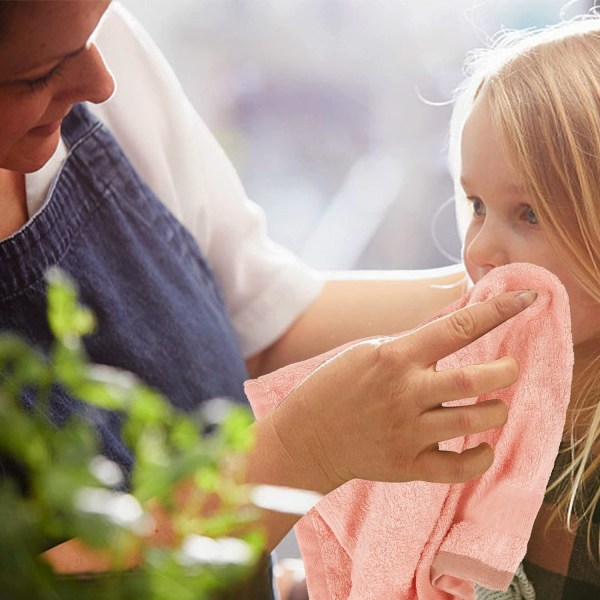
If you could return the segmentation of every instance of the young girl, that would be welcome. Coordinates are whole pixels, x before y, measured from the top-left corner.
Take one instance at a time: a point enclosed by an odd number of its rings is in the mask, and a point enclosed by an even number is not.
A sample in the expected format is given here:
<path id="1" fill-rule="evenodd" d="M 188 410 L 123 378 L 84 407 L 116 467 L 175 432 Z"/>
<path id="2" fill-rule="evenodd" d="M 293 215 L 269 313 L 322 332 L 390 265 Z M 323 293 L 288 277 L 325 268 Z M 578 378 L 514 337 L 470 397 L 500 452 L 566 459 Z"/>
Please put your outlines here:
<path id="1" fill-rule="evenodd" d="M 467 273 L 475 283 L 496 266 L 514 262 L 531 262 L 557 274 L 569 292 L 575 356 L 571 404 L 562 444 L 544 503 L 536 521 L 523 566 L 539 600 L 600 598 L 599 536 L 600 518 L 600 445 L 600 18 L 590 15 L 538 31 L 504 33 L 488 50 L 474 53 L 468 60 L 469 77 L 459 93 L 451 126 L 451 167 L 455 183 L 457 210 L 464 240 L 463 257 Z M 479 597 L 488 598 L 482 589 Z"/>

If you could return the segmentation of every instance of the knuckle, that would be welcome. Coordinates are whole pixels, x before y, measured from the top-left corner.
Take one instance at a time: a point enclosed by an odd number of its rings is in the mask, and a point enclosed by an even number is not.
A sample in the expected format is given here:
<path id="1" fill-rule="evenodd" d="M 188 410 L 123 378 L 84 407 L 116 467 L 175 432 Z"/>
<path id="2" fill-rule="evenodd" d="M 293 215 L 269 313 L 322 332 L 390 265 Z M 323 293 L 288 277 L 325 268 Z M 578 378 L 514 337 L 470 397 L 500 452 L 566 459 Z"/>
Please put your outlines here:
<path id="1" fill-rule="evenodd" d="M 463 409 L 458 411 L 456 416 L 457 422 L 457 426 L 463 435 L 471 432 L 474 422 L 473 416 L 471 411 L 467 409 Z"/>
<path id="2" fill-rule="evenodd" d="M 492 299 L 491 303 L 498 317 L 504 319 L 508 316 L 513 315 L 515 311 L 515 300 L 511 295 L 507 294 L 502 294 Z"/>
<path id="3" fill-rule="evenodd" d="M 459 455 L 455 461 L 453 461 L 452 470 L 452 474 L 451 476 L 453 481 L 461 483 L 467 481 L 469 478 L 468 466 L 464 456 Z"/>
<path id="4" fill-rule="evenodd" d="M 461 340 L 470 339 L 475 335 L 477 329 L 475 319 L 471 313 L 465 309 L 454 314 L 448 319 L 447 324 L 448 327 L 452 336 Z"/>
<path id="5" fill-rule="evenodd" d="M 355 367 L 362 366 L 361 368 L 368 368 L 374 366 L 378 361 L 378 346 L 373 343 L 366 342 L 359 342 L 349 347 L 341 353 L 345 355 L 352 360 Z"/>
<path id="6" fill-rule="evenodd" d="M 467 398 L 474 395 L 475 387 L 475 379 L 473 373 L 470 369 L 465 368 L 461 368 L 456 370 L 456 386 L 459 392 L 463 398 Z"/>
<path id="7" fill-rule="evenodd" d="M 374 359 L 376 362 L 378 368 L 382 369 L 384 373 L 395 373 L 404 363 L 404 357 L 402 352 L 398 350 L 395 346 L 389 343 L 383 342 L 375 347 L 374 355 Z"/>

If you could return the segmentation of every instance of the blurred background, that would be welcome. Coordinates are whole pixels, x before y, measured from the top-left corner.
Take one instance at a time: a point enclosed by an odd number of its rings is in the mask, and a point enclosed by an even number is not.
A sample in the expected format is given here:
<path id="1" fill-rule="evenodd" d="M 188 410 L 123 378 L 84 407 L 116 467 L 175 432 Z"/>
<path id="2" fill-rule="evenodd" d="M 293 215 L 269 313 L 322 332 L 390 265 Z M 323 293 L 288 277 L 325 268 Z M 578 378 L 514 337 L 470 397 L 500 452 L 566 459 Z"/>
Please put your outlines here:
<path id="1" fill-rule="evenodd" d="M 265 209 L 271 237 L 297 253 L 310 264 L 320 269 L 413 269 L 439 267 L 459 261 L 460 249 L 452 201 L 452 187 L 446 164 L 447 134 L 453 91 L 462 79 L 462 63 L 468 50 L 482 46 L 498 29 L 538 26 L 588 11 L 595 2 L 550 0 L 294 0 L 123 0 L 166 55 L 190 98 L 235 165 L 250 198 Z"/>
<path id="2" fill-rule="evenodd" d="M 237 0 L 122 0 L 152 36 L 171 64 L 193 104 L 233 161 L 250 198 L 265 209 L 270 236 L 319 269 L 421 269 L 439 267 L 459 262 L 460 252 L 447 159 L 447 137 L 453 91 L 462 80 L 462 64 L 468 50 L 483 46 L 498 29 L 540 26 L 589 11 L 594 1 L 537 0 Z M 298 555 L 291 535 L 280 546 L 281 557 Z"/>

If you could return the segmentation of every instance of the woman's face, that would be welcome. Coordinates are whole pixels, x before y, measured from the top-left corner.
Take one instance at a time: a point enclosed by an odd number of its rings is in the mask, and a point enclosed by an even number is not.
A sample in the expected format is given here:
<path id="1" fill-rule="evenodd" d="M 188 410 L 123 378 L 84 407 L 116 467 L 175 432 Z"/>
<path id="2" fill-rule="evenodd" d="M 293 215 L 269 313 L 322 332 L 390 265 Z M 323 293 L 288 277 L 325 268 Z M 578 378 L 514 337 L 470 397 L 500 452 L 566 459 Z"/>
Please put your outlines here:
<path id="1" fill-rule="evenodd" d="M 463 246 L 463 260 L 471 279 L 476 283 L 493 268 L 515 262 L 527 262 L 543 267 L 558 276 L 568 292 L 571 310 L 573 340 L 575 345 L 582 344 L 591 339 L 600 332 L 600 307 L 581 287 L 571 275 L 557 248 L 547 239 L 542 224 L 537 223 L 537 217 L 529 205 L 517 173 L 511 164 L 503 147 L 501 133 L 494 128 L 485 97 L 483 93 L 478 97 L 464 127 L 461 148 L 462 163 L 461 182 L 472 209 L 472 215 Z"/>
<path id="2" fill-rule="evenodd" d="M 108 5 L 110 0 L 64 0 L 62 1 L 22 1 L 13 3 L 1 24 L 0 41 L 0 168 L 25 173 L 40 169 L 53 154 L 59 139 L 61 122 L 74 104 L 83 101 L 99 103 L 108 99 L 114 91 L 114 82 L 97 49 L 90 39 Z"/>

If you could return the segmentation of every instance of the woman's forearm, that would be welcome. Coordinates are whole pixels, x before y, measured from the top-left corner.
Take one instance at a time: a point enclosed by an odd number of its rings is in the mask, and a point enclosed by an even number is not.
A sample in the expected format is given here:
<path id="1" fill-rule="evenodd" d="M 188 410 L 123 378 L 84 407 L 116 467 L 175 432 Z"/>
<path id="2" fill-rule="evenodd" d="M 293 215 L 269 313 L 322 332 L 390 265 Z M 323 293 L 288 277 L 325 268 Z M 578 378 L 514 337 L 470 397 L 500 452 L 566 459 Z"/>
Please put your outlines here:
<path id="1" fill-rule="evenodd" d="M 246 483 L 274 485 L 327 494 L 336 487 L 311 451 L 311 446 L 319 442 L 305 429 L 301 430 L 307 425 L 300 420 L 301 410 L 296 410 L 296 417 L 288 413 L 283 426 L 281 421 L 276 425 L 276 413 L 271 413 L 261 420 L 254 424 L 255 442 L 252 451 L 248 454 L 247 467 L 244 475 Z M 267 536 L 267 549 L 272 551 L 302 515 L 290 514 L 262 509 L 260 515 L 260 524 Z M 300 408 L 300 398 L 296 397 L 293 402 Z M 285 426 L 284 433 L 279 432 Z"/>
<path id="2" fill-rule="evenodd" d="M 352 340 L 378 335 L 389 335 L 412 328 L 443 309 L 466 293 L 466 273 L 462 264 L 447 268 L 409 272 L 405 271 L 357 272 L 339 273 L 327 282 L 320 296 L 273 345 L 248 361 L 247 366 L 252 377 L 271 372 L 282 366 L 311 357 Z"/>

